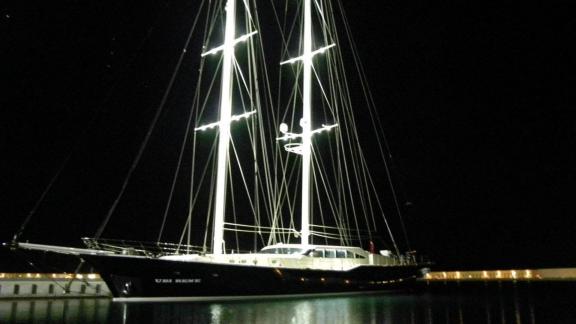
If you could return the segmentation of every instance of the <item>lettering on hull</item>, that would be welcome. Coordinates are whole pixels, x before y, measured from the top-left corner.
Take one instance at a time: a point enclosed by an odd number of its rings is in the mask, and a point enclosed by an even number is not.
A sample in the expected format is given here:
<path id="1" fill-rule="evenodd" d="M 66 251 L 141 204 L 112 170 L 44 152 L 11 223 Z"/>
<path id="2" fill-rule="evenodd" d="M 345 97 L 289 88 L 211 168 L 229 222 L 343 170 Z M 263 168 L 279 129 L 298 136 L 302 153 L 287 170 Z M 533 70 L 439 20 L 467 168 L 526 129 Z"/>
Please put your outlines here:
<path id="1" fill-rule="evenodd" d="M 201 283 L 203 279 L 197 278 L 179 278 L 175 279 L 169 278 L 155 278 L 155 283 L 162 284 L 173 284 L 171 283 L 180 284 L 190 284 Z"/>

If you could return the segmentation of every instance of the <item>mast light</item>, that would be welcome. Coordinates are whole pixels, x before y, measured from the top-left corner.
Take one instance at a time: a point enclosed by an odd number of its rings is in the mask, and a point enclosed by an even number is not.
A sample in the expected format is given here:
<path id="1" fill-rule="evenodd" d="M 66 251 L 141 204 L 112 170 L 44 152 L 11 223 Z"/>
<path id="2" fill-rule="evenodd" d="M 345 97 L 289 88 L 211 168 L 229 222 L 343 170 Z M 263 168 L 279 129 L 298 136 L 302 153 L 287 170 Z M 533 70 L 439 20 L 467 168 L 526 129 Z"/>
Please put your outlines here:
<path id="1" fill-rule="evenodd" d="M 329 45 L 316 50 L 311 52 L 307 55 L 305 54 L 301 56 L 284 61 L 280 63 L 280 65 L 291 64 L 293 64 L 299 61 L 303 61 L 306 59 L 310 59 L 315 56 L 315 55 L 324 53 L 327 50 L 335 46 L 337 46 L 333 43 Z"/>
<path id="2" fill-rule="evenodd" d="M 237 121 L 249 117 L 257 112 L 257 110 L 253 110 L 239 115 L 234 115 L 230 117 L 230 121 Z M 223 122 L 224 121 L 219 121 L 212 123 L 208 124 L 198 127 L 193 130 L 198 131 L 203 131 L 207 129 L 209 129 L 220 126 Z"/>
<path id="3" fill-rule="evenodd" d="M 328 125 L 324 125 L 323 123 L 322 127 L 311 131 L 307 134 L 303 133 L 297 134 L 299 133 L 292 133 L 288 132 L 288 128 L 287 124 L 283 123 L 282 123 L 279 128 L 280 132 L 285 135 L 284 136 L 275 138 L 277 141 L 308 137 L 309 138 L 313 137 L 311 136 L 325 131 L 329 131 L 333 128 L 338 127 L 338 124 Z"/>
<path id="4" fill-rule="evenodd" d="M 236 45 L 238 43 L 247 41 L 249 38 L 258 33 L 258 31 L 254 31 L 239 37 L 234 40 L 232 46 Z M 219 46 L 201 54 L 201 57 L 204 57 L 208 55 L 213 55 L 218 53 L 219 52 L 224 50 L 227 45 L 228 44 L 224 44 Z"/>

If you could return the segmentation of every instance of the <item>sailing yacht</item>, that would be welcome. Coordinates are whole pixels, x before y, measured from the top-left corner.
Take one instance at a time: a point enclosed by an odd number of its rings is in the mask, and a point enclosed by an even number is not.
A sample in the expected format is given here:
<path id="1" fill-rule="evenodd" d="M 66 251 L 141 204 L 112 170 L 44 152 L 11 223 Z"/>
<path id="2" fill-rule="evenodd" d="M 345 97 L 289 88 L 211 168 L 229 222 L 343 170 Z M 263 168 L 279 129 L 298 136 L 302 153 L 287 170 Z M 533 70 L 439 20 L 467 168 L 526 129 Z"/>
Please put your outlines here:
<path id="1" fill-rule="evenodd" d="M 368 164 L 361 148 L 351 148 L 360 143 L 358 132 L 353 126 L 354 118 L 347 108 L 351 102 L 344 78 L 344 64 L 336 68 L 322 68 L 314 63 L 326 54 L 326 64 L 340 59 L 334 19 L 329 12 L 335 9 L 329 0 L 301 0 L 298 8 L 294 1 L 287 5 L 299 17 L 293 21 L 301 24 L 297 42 L 282 37 L 286 49 L 294 42 L 299 53 L 290 58 L 288 48 L 282 54 L 286 59 L 278 64 L 278 69 L 291 74 L 296 84 L 284 92 L 289 98 L 288 108 L 274 114 L 273 122 L 279 122 L 274 129 L 262 129 L 263 121 L 244 127 L 252 137 L 251 143 L 260 142 L 260 146 L 246 155 L 254 155 L 253 172 L 259 174 L 249 186 L 242 172 L 243 188 L 254 187 L 257 195 L 246 198 L 249 211 L 255 215 L 268 214 L 268 225 L 259 217 L 254 225 L 241 224 L 231 209 L 233 172 L 231 157 L 239 157 L 233 138 L 234 125 L 265 118 L 266 110 L 257 95 L 271 92 L 258 86 L 267 76 L 259 78 L 251 72 L 243 73 L 241 62 L 258 72 L 267 70 L 257 66 L 255 44 L 260 36 L 256 8 L 250 1 L 224 0 L 211 2 L 207 11 L 224 23 L 223 44 L 209 48 L 206 37 L 202 61 L 219 59 L 218 121 L 195 126 L 195 132 L 215 137 L 214 180 L 209 187 L 211 202 L 207 204 L 207 233 L 213 238 L 200 246 L 189 244 L 193 220 L 187 219 L 188 243 L 141 243 L 97 238 L 83 238 L 86 248 L 72 248 L 29 243 L 16 243 L 19 249 L 39 250 L 75 255 L 95 267 L 117 300 L 181 300 L 348 293 L 361 293 L 408 287 L 426 272 L 428 264 L 417 260 L 413 253 L 402 254 L 391 234 L 388 221 L 376 219 L 374 215 L 383 214 L 381 204 L 375 193 L 370 193 L 376 186 L 367 169 Z M 260 239 L 260 249 L 247 252 L 227 247 L 226 232 L 251 233 Z M 370 234 L 378 224 L 385 224 L 391 237 L 391 249 L 376 251 Z M 314 39 L 315 21 L 320 30 L 322 45 L 316 46 Z M 324 86 L 320 72 L 330 73 L 329 81 L 340 84 Z M 315 116 L 322 116 L 332 120 L 315 128 Z M 316 148 L 321 141 L 338 153 L 328 153 L 326 148 Z M 257 140 L 256 132 L 274 138 Z M 199 185 L 194 190 L 201 193 L 206 188 Z M 209 115 L 197 114 L 197 122 Z M 316 105 L 324 107 L 321 112 L 313 110 Z M 360 223 L 365 223 L 367 230 L 359 230 Z M 335 162 L 336 166 L 326 167 L 327 162 Z M 370 249 L 361 248 L 369 240 Z M 248 50 L 240 56 L 239 47 Z M 360 216 L 360 208 L 369 216 Z M 352 185 L 352 180 L 358 180 L 360 184 Z M 241 102 L 244 109 L 236 111 Z"/>

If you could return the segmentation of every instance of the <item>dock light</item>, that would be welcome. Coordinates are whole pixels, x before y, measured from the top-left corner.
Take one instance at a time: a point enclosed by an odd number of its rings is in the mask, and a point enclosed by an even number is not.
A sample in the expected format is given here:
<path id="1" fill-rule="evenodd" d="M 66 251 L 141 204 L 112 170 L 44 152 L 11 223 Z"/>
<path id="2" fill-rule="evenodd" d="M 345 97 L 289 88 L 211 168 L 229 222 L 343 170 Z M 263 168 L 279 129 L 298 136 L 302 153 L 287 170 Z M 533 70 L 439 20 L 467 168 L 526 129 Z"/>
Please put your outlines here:
<path id="1" fill-rule="evenodd" d="M 489 278 L 488 272 L 484 270 L 482 273 L 482 278 Z"/>
<path id="2" fill-rule="evenodd" d="M 87 277 L 89 279 L 96 279 L 96 274 L 88 274 Z"/>
<path id="3" fill-rule="evenodd" d="M 516 270 L 512 270 L 511 273 L 512 278 L 516 279 L 517 278 L 517 274 Z"/>
<path id="4" fill-rule="evenodd" d="M 6 276 L 6 274 L 4 273 L 0 273 L 0 278 L 5 278 Z"/>
<path id="5" fill-rule="evenodd" d="M 496 273 L 496 278 L 502 278 L 502 273 L 499 269 Z"/>
<path id="6" fill-rule="evenodd" d="M 532 278 L 532 272 L 529 270 L 525 270 L 525 274 L 524 277 L 527 278 Z"/>

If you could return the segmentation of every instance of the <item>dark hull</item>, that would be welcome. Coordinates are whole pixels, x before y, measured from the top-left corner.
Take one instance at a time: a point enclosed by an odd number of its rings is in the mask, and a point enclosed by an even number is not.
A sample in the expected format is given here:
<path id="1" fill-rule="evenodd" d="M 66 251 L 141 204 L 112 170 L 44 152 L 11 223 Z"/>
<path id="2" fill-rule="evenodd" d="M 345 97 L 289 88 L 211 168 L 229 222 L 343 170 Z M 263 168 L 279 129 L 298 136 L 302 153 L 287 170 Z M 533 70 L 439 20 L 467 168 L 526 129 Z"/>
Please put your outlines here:
<path id="1" fill-rule="evenodd" d="M 265 296 L 278 295 L 323 294 L 388 290 L 410 287 L 422 274 L 420 266 L 371 267 L 365 266 L 348 271 L 331 271 L 304 269 L 292 269 L 226 264 L 213 264 L 209 263 L 172 261 L 130 256 L 83 255 L 82 257 L 93 264 L 116 298 L 145 298 L 164 297 L 177 298 L 192 297 L 196 298 Z"/>

